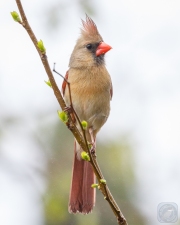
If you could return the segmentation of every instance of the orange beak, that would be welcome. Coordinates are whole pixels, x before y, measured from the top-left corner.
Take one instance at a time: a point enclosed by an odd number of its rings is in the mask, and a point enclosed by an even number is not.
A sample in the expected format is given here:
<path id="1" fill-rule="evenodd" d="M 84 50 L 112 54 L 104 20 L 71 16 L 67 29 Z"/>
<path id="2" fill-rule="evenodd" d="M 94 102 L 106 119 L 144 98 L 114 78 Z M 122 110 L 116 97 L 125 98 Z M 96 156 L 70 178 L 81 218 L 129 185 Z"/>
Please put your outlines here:
<path id="1" fill-rule="evenodd" d="M 111 49 L 113 48 L 104 42 L 101 42 L 97 48 L 96 52 L 96 56 L 98 56 L 106 53 L 107 52 Z"/>

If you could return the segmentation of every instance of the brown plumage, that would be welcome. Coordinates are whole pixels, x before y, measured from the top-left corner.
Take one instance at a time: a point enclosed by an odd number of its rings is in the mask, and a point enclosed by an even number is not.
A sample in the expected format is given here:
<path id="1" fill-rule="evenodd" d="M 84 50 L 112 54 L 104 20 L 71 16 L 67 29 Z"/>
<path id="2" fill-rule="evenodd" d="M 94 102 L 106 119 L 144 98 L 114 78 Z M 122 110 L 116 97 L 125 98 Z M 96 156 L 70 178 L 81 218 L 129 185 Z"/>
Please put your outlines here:
<path id="1" fill-rule="evenodd" d="M 112 97 L 112 88 L 111 79 L 105 66 L 104 57 L 105 53 L 111 49 L 111 47 L 103 42 L 102 38 L 98 31 L 96 26 L 92 19 L 86 16 L 86 21 L 82 21 L 83 26 L 81 30 L 81 34 L 75 46 L 70 58 L 69 67 L 66 77 L 70 83 L 72 100 L 73 106 L 81 121 L 84 120 L 88 122 L 88 127 L 86 134 L 88 142 L 92 143 L 95 149 L 95 142 L 97 133 L 106 121 L 109 115 L 110 109 L 110 101 Z M 90 163 L 81 159 L 80 154 L 82 150 L 77 142 L 75 140 L 74 160 L 72 180 L 69 203 L 69 212 L 74 213 L 79 212 L 85 214 L 91 212 L 95 203 L 95 189 L 91 188 L 91 184 L 95 183 L 95 177 Z M 69 94 L 68 87 L 67 89 L 65 80 L 62 87 L 65 100 L 67 105 L 70 105 Z"/>

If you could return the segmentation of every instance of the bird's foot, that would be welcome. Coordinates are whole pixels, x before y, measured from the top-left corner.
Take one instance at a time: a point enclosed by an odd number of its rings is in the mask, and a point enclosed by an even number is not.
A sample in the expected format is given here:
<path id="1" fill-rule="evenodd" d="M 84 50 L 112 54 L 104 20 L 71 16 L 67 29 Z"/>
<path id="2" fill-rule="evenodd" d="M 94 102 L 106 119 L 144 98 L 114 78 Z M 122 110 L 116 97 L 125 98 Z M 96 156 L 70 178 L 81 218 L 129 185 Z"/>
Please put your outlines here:
<path id="1" fill-rule="evenodd" d="M 95 151 L 96 153 L 95 149 L 96 151 L 96 147 L 95 143 L 90 143 L 90 153 L 95 156 L 96 156 Z"/>
<path id="2" fill-rule="evenodd" d="M 73 109 L 72 106 L 67 106 L 64 108 L 64 112 L 71 113 L 73 113 Z"/>
<path id="3" fill-rule="evenodd" d="M 70 106 L 66 106 L 64 109 L 64 112 L 68 113 L 71 117 L 73 123 L 77 122 L 76 121 L 76 119 L 74 114 L 74 110 L 71 104 Z"/>
<path id="4" fill-rule="evenodd" d="M 95 152 L 96 148 L 96 143 L 93 135 L 93 131 L 92 127 L 89 128 L 89 132 L 91 139 L 90 147 L 91 145 L 90 150 L 90 151 L 92 155 L 96 156 Z"/>

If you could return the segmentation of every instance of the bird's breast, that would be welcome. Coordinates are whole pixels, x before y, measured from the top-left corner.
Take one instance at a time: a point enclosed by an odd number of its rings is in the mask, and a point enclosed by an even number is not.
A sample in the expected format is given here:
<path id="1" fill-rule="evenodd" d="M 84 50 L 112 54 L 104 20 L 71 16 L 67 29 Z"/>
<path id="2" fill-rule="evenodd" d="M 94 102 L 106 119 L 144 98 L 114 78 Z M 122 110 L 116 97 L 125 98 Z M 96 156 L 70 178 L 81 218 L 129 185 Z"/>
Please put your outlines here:
<path id="1" fill-rule="evenodd" d="M 88 70 L 87 69 L 83 70 L 71 69 L 69 71 L 68 81 L 70 82 L 70 86 L 73 106 L 76 112 L 81 120 L 86 120 L 90 126 L 99 127 L 97 126 L 102 126 L 107 119 L 109 114 L 110 108 L 110 101 L 111 97 L 110 94 L 111 84 L 111 80 L 109 75 L 107 71 L 104 66 L 104 68 L 92 68 Z M 65 100 L 68 105 L 69 103 L 69 93 L 66 87 L 65 96 Z"/>

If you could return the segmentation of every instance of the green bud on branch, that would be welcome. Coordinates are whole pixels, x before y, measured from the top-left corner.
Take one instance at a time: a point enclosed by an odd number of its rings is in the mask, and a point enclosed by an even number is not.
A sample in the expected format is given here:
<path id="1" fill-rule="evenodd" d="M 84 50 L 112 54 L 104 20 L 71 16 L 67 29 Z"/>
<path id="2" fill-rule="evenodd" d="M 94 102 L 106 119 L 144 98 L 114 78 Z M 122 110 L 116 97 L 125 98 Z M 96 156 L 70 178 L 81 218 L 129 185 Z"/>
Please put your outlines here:
<path id="1" fill-rule="evenodd" d="M 89 149 L 91 149 L 93 146 L 89 141 L 88 144 Z"/>
<path id="2" fill-rule="evenodd" d="M 21 23 L 21 20 L 18 13 L 16 11 L 12 11 L 14 12 L 11 12 L 11 15 L 13 19 L 17 22 Z"/>
<path id="3" fill-rule="evenodd" d="M 106 180 L 104 179 L 100 179 L 100 183 L 105 184 L 106 184 Z"/>
<path id="4" fill-rule="evenodd" d="M 86 130 L 88 125 L 87 121 L 83 120 L 81 123 L 84 130 Z"/>
<path id="5" fill-rule="evenodd" d="M 51 82 L 48 80 L 49 81 L 44 81 L 48 86 L 52 88 Z"/>
<path id="6" fill-rule="evenodd" d="M 60 119 L 65 123 L 69 122 L 68 121 L 68 116 L 66 112 L 62 111 L 62 112 L 58 110 L 57 112 Z"/>
<path id="7" fill-rule="evenodd" d="M 83 151 L 81 153 L 81 158 L 86 161 L 90 161 L 90 158 L 87 152 Z"/>
<path id="8" fill-rule="evenodd" d="M 92 184 L 91 186 L 92 188 L 96 188 L 100 185 L 96 184 Z"/>
<path id="9" fill-rule="evenodd" d="M 40 51 L 44 54 L 46 53 L 46 48 L 45 48 L 42 40 L 41 40 L 37 42 L 37 46 Z"/>

